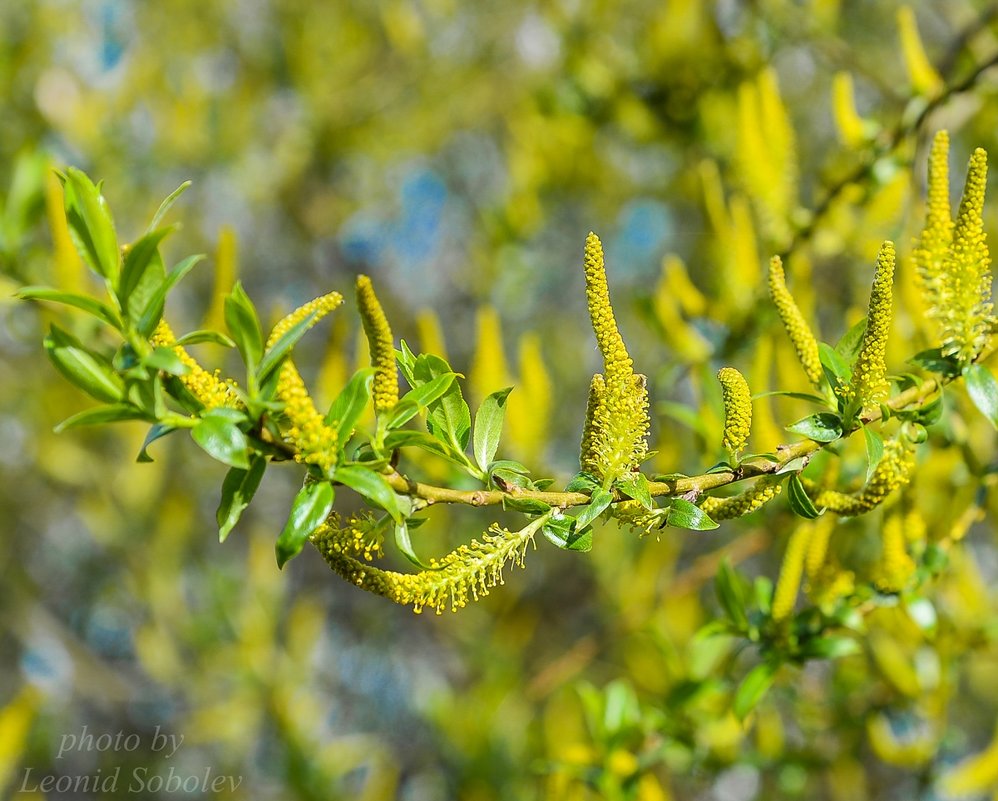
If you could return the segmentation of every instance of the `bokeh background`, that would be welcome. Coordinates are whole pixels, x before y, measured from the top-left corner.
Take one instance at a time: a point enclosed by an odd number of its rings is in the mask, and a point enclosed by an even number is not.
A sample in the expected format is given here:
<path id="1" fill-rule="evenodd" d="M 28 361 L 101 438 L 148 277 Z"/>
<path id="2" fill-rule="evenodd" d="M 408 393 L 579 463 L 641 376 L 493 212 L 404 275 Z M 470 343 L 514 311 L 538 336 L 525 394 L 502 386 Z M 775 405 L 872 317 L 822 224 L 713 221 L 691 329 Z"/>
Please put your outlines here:
<path id="1" fill-rule="evenodd" d="M 210 253 L 166 310 L 178 330 L 220 323 L 219 299 L 237 275 L 270 318 L 332 288 L 347 292 L 359 271 L 372 275 L 397 335 L 423 349 L 446 352 L 477 398 L 515 382 L 505 453 L 560 481 L 574 473 L 587 384 L 598 363 L 585 315 L 581 253 L 589 229 L 602 235 L 618 318 L 654 399 L 655 471 L 697 473 L 722 457 L 714 372 L 722 363 L 741 367 L 755 390 L 806 388 L 765 299 L 764 260 L 784 252 L 799 301 L 833 343 L 862 312 L 877 246 L 896 238 L 905 265 L 919 223 L 926 143 L 936 128 L 950 128 L 956 176 L 975 145 L 998 153 L 998 71 L 977 70 L 998 52 L 998 5 L 967 0 L 912 4 L 803 0 L 555 0 L 536 2 L 229 0 L 11 0 L 0 4 L 0 558 L 0 794 L 17 799 L 123 797 L 134 768 L 156 775 L 243 777 L 240 786 L 190 796 L 247 799 L 756 799 L 935 799 L 938 772 L 989 746 L 998 707 L 997 551 L 988 515 L 995 432 L 958 397 L 911 496 L 931 537 L 955 543 L 946 577 L 924 593 L 934 617 L 921 628 L 889 606 L 870 616 L 870 646 L 846 660 L 791 670 L 745 726 L 730 714 L 731 691 L 753 660 L 735 641 L 696 635 L 719 611 L 710 583 L 724 556 L 749 573 L 774 576 L 791 519 L 785 508 L 707 533 L 666 530 L 653 539 L 605 526 L 590 554 L 563 553 L 544 542 L 485 599 L 455 615 L 418 615 L 345 584 L 310 550 L 279 572 L 272 551 L 301 474 L 272 469 L 236 533 L 220 547 L 213 522 L 223 468 L 180 437 L 153 445 L 154 464 L 134 464 L 145 432 L 140 424 L 54 435 L 53 425 L 90 404 L 46 362 L 40 340 L 55 311 L 12 299 L 21 284 L 89 285 L 59 223 L 59 189 L 51 167 L 75 164 L 103 182 L 122 241 L 138 236 L 162 199 L 185 179 L 194 183 L 170 215 L 184 227 L 167 242 L 167 259 Z M 297 359 L 318 397 L 328 400 L 365 354 L 347 310 L 301 345 Z M 476 512 L 441 511 L 420 547 L 436 552 L 480 533 L 489 521 Z M 909 268 L 903 266 L 894 367 L 925 344 Z M 763 451 L 788 438 L 779 429 L 807 411 L 786 399 L 757 403 L 754 446 Z M 117 791 L 43 789 L 43 777 L 106 777 L 121 768 Z M 87 734 L 136 735 L 136 749 L 59 746 Z M 859 564 L 882 519 L 844 525 Z M 989 794 L 998 783 L 998 748 L 973 789 Z M 185 739 L 170 759 L 154 737 L 166 732 Z M 915 23 L 931 65 L 919 69 Z M 205 346 L 203 360 L 225 366 L 225 355 Z M 446 466 L 423 465 L 429 476 L 447 480 Z M 179 797 L 146 787 L 140 798 Z"/>

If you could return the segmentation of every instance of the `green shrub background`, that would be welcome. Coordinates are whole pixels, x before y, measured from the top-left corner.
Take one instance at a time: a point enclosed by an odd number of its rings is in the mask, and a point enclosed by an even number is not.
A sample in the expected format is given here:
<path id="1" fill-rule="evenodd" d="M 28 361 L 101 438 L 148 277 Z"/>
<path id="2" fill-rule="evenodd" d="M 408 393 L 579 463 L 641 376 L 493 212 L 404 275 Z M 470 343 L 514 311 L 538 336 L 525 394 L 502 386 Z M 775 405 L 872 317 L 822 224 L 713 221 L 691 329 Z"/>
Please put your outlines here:
<path id="1" fill-rule="evenodd" d="M 896 3 L 763 2 L 352 2 L 43 0 L 0 5 L 0 508 L 4 521 L 0 605 L 0 784 L 12 798 L 42 798 L 21 788 L 42 777 L 135 769 L 243 776 L 231 799 L 576 799 L 929 798 L 998 793 L 998 661 L 994 513 L 995 431 L 957 389 L 900 506 L 845 523 L 835 542 L 860 581 L 873 572 L 885 517 L 895 513 L 945 547 L 947 567 L 906 598 L 863 607 L 862 648 L 846 657 L 785 667 L 773 689 L 744 723 L 731 714 L 732 693 L 758 659 L 740 641 L 699 631 L 722 613 L 712 583 L 725 557 L 747 576 L 775 576 L 794 519 L 784 503 L 707 533 L 668 529 L 646 540 L 612 524 L 600 529 L 590 554 L 563 553 L 544 543 L 488 597 L 458 614 L 418 616 L 338 580 L 311 550 L 279 573 L 272 553 L 297 477 L 272 470 L 235 535 L 220 547 L 213 513 L 224 470 L 184 441 L 157 443 L 152 464 L 133 464 L 146 431 L 140 424 L 54 435 L 52 426 L 89 404 L 45 362 L 39 340 L 55 312 L 11 297 L 22 284 L 85 285 L 82 269 L 54 221 L 59 195 L 50 167 L 73 164 L 104 181 L 119 231 L 137 236 L 161 199 L 187 178 L 195 183 L 171 214 L 185 225 L 166 247 L 168 255 L 212 254 L 167 309 L 186 329 L 219 319 L 219 298 L 237 273 L 269 319 L 331 289 L 347 292 L 359 271 L 373 275 L 397 336 L 429 346 L 438 324 L 453 366 L 468 375 L 474 398 L 512 382 L 509 449 L 551 477 L 572 475 L 596 351 L 587 329 L 581 263 L 586 231 L 601 232 L 618 319 L 652 396 L 654 469 L 698 473 L 723 457 L 717 366 L 738 365 L 756 392 L 808 387 L 766 298 L 764 265 L 772 253 L 785 253 L 798 302 L 830 343 L 864 314 L 874 257 L 884 238 L 899 242 L 900 276 L 888 366 L 903 373 L 905 358 L 927 346 L 909 257 L 922 220 L 927 145 L 936 129 L 950 129 L 954 188 L 974 146 L 998 155 L 998 82 L 986 66 L 998 51 L 994 6 L 956 0 L 912 5 L 936 85 L 904 53 Z M 346 310 L 295 351 L 304 374 L 325 400 L 366 356 L 356 317 Z M 809 412 L 797 400 L 757 402 L 753 445 L 763 449 L 794 438 L 779 428 Z M 446 510 L 424 542 L 441 552 L 481 530 L 476 511 Z M 88 731 L 139 734 L 139 750 L 58 752 L 62 736 Z M 832 100 L 837 73 L 851 76 L 860 126 L 850 130 Z M 171 761 L 149 747 L 158 727 L 185 737 Z M 786 114 L 746 111 L 774 80 Z"/>

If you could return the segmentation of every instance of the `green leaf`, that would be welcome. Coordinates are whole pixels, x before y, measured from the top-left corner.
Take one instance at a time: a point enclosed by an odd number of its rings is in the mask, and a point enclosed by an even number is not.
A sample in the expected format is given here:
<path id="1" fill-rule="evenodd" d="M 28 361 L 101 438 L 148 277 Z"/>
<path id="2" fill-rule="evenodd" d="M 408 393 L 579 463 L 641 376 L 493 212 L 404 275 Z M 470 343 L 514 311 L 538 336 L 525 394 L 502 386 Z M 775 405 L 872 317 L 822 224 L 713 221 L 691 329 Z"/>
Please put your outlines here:
<path id="1" fill-rule="evenodd" d="M 833 388 L 847 384 L 851 381 L 852 369 L 839 352 L 832 348 L 827 343 L 821 342 L 819 346 L 819 359 L 829 383 Z"/>
<path id="2" fill-rule="evenodd" d="M 827 399 L 815 394 L 792 391 L 783 391 L 778 390 L 764 392 L 752 395 L 752 401 L 769 397 L 786 397 L 818 404 L 822 405 L 826 404 Z"/>
<path id="3" fill-rule="evenodd" d="M 148 419 L 146 415 L 129 404 L 118 403 L 92 408 L 75 414 L 56 425 L 54 430 L 57 434 L 73 428 L 91 425 L 97 425 L 121 421 L 131 420 Z"/>
<path id="4" fill-rule="evenodd" d="M 267 460 L 265 456 L 257 454 L 251 458 L 249 469 L 231 468 L 223 482 L 220 502 L 216 512 L 216 519 L 219 529 L 219 541 L 223 543 L 255 495 L 267 466 Z"/>
<path id="5" fill-rule="evenodd" d="M 119 273 L 119 252 L 113 220 L 99 188 L 82 171 L 71 167 L 61 176 L 63 180 L 66 217 L 71 238 L 82 259 L 95 272 L 105 278 L 111 287 L 116 287 Z"/>
<path id="6" fill-rule="evenodd" d="M 873 474 L 883 455 L 884 449 L 884 445 L 882 437 L 867 426 L 863 426 L 866 444 L 867 460 L 866 480 L 869 481 Z"/>
<path id="7" fill-rule="evenodd" d="M 245 469 L 249 469 L 249 443 L 246 436 L 233 419 L 221 409 L 212 409 L 205 414 L 191 430 L 191 435 L 197 444 L 215 459 L 230 466 Z"/>
<path id="8" fill-rule="evenodd" d="M 164 217 L 180 196 L 191 186 L 192 182 L 188 180 L 179 185 L 160 205 L 157 211 L 154 215 L 146 231 L 152 231 L 157 228 Z"/>
<path id="9" fill-rule="evenodd" d="M 98 354 L 87 349 L 75 338 L 53 324 L 44 342 L 47 353 L 55 366 L 72 383 L 98 400 L 114 403 L 122 399 L 124 391 L 123 383 L 108 361 Z"/>
<path id="10" fill-rule="evenodd" d="M 547 539 L 561 549 L 579 552 L 587 552 L 592 550 L 593 544 L 593 533 L 591 527 L 580 528 L 572 517 L 563 516 L 556 518 L 552 517 L 542 526 L 542 532 Z"/>
<path id="11" fill-rule="evenodd" d="M 139 319 L 136 327 L 143 336 L 148 338 L 153 333 L 162 317 L 167 295 L 179 281 L 189 273 L 205 257 L 200 254 L 188 257 L 175 266 L 165 277 L 150 297 Z"/>
<path id="12" fill-rule="evenodd" d="M 448 372 L 418 386 L 405 394 L 388 414 L 386 426 L 389 430 L 402 426 L 418 413 L 445 394 L 457 377 L 456 373 Z"/>
<path id="13" fill-rule="evenodd" d="M 922 351 L 912 357 L 908 361 L 926 371 L 937 373 L 944 377 L 957 377 L 960 373 L 960 364 L 953 356 L 944 356 L 940 347 Z"/>
<path id="14" fill-rule="evenodd" d="M 791 510 L 800 517 L 807 519 L 816 519 L 821 514 L 805 490 L 801 481 L 799 473 L 795 473 L 790 476 L 788 484 L 788 497 Z"/>
<path id="15" fill-rule="evenodd" d="M 982 365 L 974 364 L 966 367 L 963 372 L 969 396 L 976 406 L 994 427 L 998 428 L 998 383 L 991 371 Z"/>
<path id="16" fill-rule="evenodd" d="M 395 543 L 400 552 L 415 566 L 423 570 L 430 570 L 439 569 L 422 562 L 414 550 L 409 533 L 409 528 L 406 521 L 403 520 L 396 523 L 394 527 Z"/>
<path id="17" fill-rule="evenodd" d="M 191 370 L 180 358 L 176 352 L 170 347 L 157 347 L 150 353 L 141 360 L 141 364 L 146 367 L 156 370 L 161 370 L 172 375 L 179 376 L 188 374 Z"/>
<path id="18" fill-rule="evenodd" d="M 276 543 L 275 548 L 278 566 L 281 568 L 301 551 L 309 535 L 328 517 L 333 505 L 335 494 L 332 485 L 327 481 L 308 483 L 299 491 L 293 503 L 289 518 Z"/>
<path id="19" fill-rule="evenodd" d="M 367 468 L 355 465 L 341 465 L 336 467 L 333 478 L 352 489 L 378 506 L 388 512 L 396 523 L 401 522 L 405 517 L 400 507 L 398 498 L 393 490 L 384 477 Z"/>
<path id="20" fill-rule="evenodd" d="M 359 370 L 353 375 L 331 404 L 326 416 L 326 424 L 335 427 L 338 433 L 338 442 L 340 447 L 345 446 L 353 432 L 357 421 L 363 412 L 371 398 L 371 389 L 375 368 L 367 367 Z"/>
<path id="21" fill-rule="evenodd" d="M 793 424 L 786 427 L 788 431 L 799 434 L 818 442 L 832 442 L 842 437 L 843 433 L 842 419 L 838 415 L 828 412 L 821 412 L 805 418 Z"/>
<path id="22" fill-rule="evenodd" d="M 852 363 L 858 355 L 867 326 L 867 320 L 864 318 L 855 323 L 842 337 L 836 345 L 834 350 L 848 364 Z"/>
<path id="23" fill-rule="evenodd" d="M 629 473 L 619 478 L 614 482 L 613 487 L 623 494 L 637 501 L 647 509 L 653 509 L 654 507 L 649 488 L 647 477 L 641 473 Z"/>
<path id="24" fill-rule="evenodd" d="M 221 333 L 209 330 L 197 330 L 181 336 L 177 339 L 175 344 L 183 346 L 204 343 L 210 343 L 229 348 L 235 347 L 235 342 L 230 338 Z"/>
<path id="25" fill-rule="evenodd" d="M 116 314 L 110 307 L 94 298 L 84 295 L 69 292 L 65 292 L 52 288 L 40 286 L 27 286 L 18 291 L 17 297 L 28 300 L 35 300 L 56 302 L 83 310 L 110 325 L 117 330 L 121 330 L 121 323 Z"/>
<path id="26" fill-rule="evenodd" d="M 144 440 L 136 461 L 140 463 L 148 463 L 154 461 L 148 453 L 147 449 L 153 442 L 177 430 L 176 426 L 160 423 L 155 423 L 149 430 Z"/>
<path id="27" fill-rule="evenodd" d="M 508 387 L 492 393 L 485 398 L 476 413 L 474 423 L 473 449 L 477 463 L 483 471 L 487 471 L 497 452 L 503 426 L 507 398 L 513 387 Z"/>
<path id="28" fill-rule="evenodd" d="M 743 720 L 754 709 L 767 693 L 775 680 L 778 666 L 765 662 L 754 667 L 743 680 L 736 691 L 732 709 L 735 715 L 739 720 Z"/>
<path id="29" fill-rule="evenodd" d="M 390 451 L 397 448 L 412 447 L 417 447 L 445 458 L 463 466 L 463 462 L 458 462 L 446 446 L 427 432 L 404 429 L 398 429 L 389 433 L 384 440 L 385 448 Z"/>
<path id="30" fill-rule="evenodd" d="M 293 348 L 309 329 L 318 315 L 318 311 L 314 311 L 284 333 L 264 355 L 257 369 L 257 380 L 259 384 L 265 383 L 272 373 L 276 371 Z"/>
<path id="31" fill-rule="evenodd" d="M 246 365 L 250 375 L 255 375 L 256 367 L 260 361 L 263 345 L 263 337 L 258 315 L 254 306 L 241 284 L 237 281 L 231 292 L 224 300 L 224 315 L 227 327 Z"/>
<path id="32" fill-rule="evenodd" d="M 125 255 L 117 295 L 119 306 L 130 320 L 137 320 L 145 308 L 151 296 L 162 283 L 164 279 L 163 263 L 158 251 L 159 243 L 175 229 L 171 227 L 154 230 L 146 234 L 131 246 Z"/>
<path id="33" fill-rule="evenodd" d="M 800 656 L 807 659 L 827 659 L 832 660 L 859 653 L 862 649 L 855 638 L 848 636 L 831 636 L 815 638 L 807 642 L 800 652 Z"/>
<path id="34" fill-rule="evenodd" d="M 673 527 L 699 531 L 704 530 L 710 530 L 718 528 L 719 524 L 714 521 L 700 508 L 688 500 L 681 498 L 674 498 L 671 503 L 667 517 L 666 524 Z"/>
<path id="35" fill-rule="evenodd" d="M 413 373 L 416 357 L 410 349 L 404 340 L 400 340 L 400 350 L 396 350 L 396 359 L 403 375 L 411 387 L 415 387 L 416 384 Z"/>
<path id="36" fill-rule="evenodd" d="M 715 592 L 729 619 L 742 631 L 746 630 L 748 626 L 748 621 L 745 609 L 751 592 L 751 588 L 747 581 L 731 566 L 727 558 L 721 561 L 715 580 Z"/>
<path id="37" fill-rule="evenodd" d="M 594 490 L 590 498 L 590 502 L 585 506 L 581 510 L 575 517 L 577 530 L 581 530 L 589 525 L 604 511 L 609 507 L 613 500 L 613 494 L 607 490 L 600 487 Z"/>
<path id="38" fill-rule="evenodd" d="M 579 472 L 569 481 L 564 490 L 566 492 L 578 492 L 591 494 L 600 486 L 598 481 L 592 476 L 583 472 Z"/>
<path id="39" fill-rule="evenodd" d="M 440 397 L 427 405 L 427 427 L 430 433 L 451 445 L 455 452 L 463 454 L 469 442 L 471 427 L 471 417 L 468 405 L 464 399 L 458 382 L 454 381 Z M 453 371 L 445 360 L 432 354 L 421 354 L 416 360 L 413 372 L 414 379 L 421 384 L 426 383 L 437 377 Z"/>

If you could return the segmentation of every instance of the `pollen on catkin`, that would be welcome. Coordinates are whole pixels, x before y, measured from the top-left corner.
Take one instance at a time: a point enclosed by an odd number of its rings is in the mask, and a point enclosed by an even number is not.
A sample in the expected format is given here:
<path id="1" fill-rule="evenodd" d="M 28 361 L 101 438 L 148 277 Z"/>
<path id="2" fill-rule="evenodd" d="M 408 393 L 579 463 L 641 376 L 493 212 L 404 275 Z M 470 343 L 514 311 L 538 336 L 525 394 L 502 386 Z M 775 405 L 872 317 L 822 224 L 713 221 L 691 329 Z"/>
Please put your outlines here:
<path id="1" fill-rule="evenodd" d="M 180 381 L 190 393 L 208 409 L 223 407 L 241 407 L 241 402 L 231 386 L 220 378 L 218 369 L 213 373 L 207 371 L 189 354 L 183 346 L 177 345 L 175 335 L 165 320 L 161 320 L 149 341 L 155 347 L 170 347 L 184 365 L 188 368 L 189 372 L 179 377 Z"/>
<path id="2" fill-rule="evenodd" d="M 948 278 L 949 288 L 941 317 L 944 324 L 942 347 L 945 355 L 955 355 L 963 364 L 972 361 L 982 350 L 988 339 L 992 321 L 991 282 L 990 259 L 983 222 L 983 212 L 987 174 L 987 153 L 979 147 L 971 156 L 964 191 L 953 229 L 952 242 L 944 268 Z"/>
<path id="3" fill-rule="evenodd" d="M 724 426 L 722 440 L 723 447 L 731 453 L 736 455 L 745 445 L 751 432 L 752 412 L 752 404 L 750 390 L 744 377 L 736 368 L 724 367 L 719 370 L 717 377 L 722 389 L 722 400 L 724 412 Z"/>
<path id="4" fill-rule="evenodd" d="M 780 257 L 774 256 L 769 263 L 768 284 L 770 295 L 806 375 L 812 385 L 819 386 L 823 375 L 823 370 L 820 361 L 817 341 L 814 335 L 786 285 L 785 275 Z"/>
<path id="5" fill-rule="evenodd" d="M 949 139 L 947 130 L 940 130 L 935 134 L 928 161 L 927 194 L 924 226 L 912 254 L 916 271 L 930 317 L 937 318 L 942 310 L 946 286 L 944 272 L 952 235 L 953 223 L 951 217 L 949 190 Z"/>
<path id="6" fill-rule="evenodd" d="M 598 346 L 603 358 L 604 368 L 597 404 L 590 404 L 585 425 L 588 432 L 583 435 L 583 468 L 602 480 L 619 476 L 636 468 L 646 456 L 649 423 L 646 378 L 633 372 L 633 364 L 617 327 L 609 296 L 602 246 L 598 237 L 590 232 L 586 241 L 584 260 L 587 303 Z M 593 387 L 598 385 L 594 378 Z"/>
<path id="7" fill-rule="evenodd" d="M 987 153 L 979 148 L 971 155 L 964 188 L 955 223 L 950 218 L 948 155 L 949 136 L 945 130 L 936 133 L 929 159 L 928 192 L 925 223 L 913 255 L 927 310 L 927 316 L 936 322 L 943 354 L 956 357 L 963 364 L 973 361 L 987 344 L 993 320 L 992 314 L 990 257 L 983 226 L 983 217 L 987 172 Z"/>
<path id="8" fill-rule="evenodd" d="M 782 476 L 762 476 L 749 489 L 737 495 L 723 498 L 715 497 L 708 497 L 701 502 L 700 508 L 715 521 L 736 518 L 752 513 L 777 496 L 782 490 Z"/>
<path id="9" fill-rule="evenodd" d="M 299 462 L 316 465 L 326 473 L 335 465 L 338 449 L 338 436 L 336 430 L 327 425 L 323 416 L 315 406 L 300 374 L 289 357 L 281 366 L 275 391 L 276 398 L 284 404 L 285 434 L 296 450 L 295 459 Z M 310 301 L 284 317 L 275 326 L 268 339 L 267 348 L 271 347 L 288 331 L 311 314 L 315 313 L 311 326 L 340 305 L 343 297 L 338 293 L 332 292 Z"/>
<path id="10" fill-rule="evenodd" d="M 393 335 L 382 307 L 374 291 L 370 278 L 364 275 L 359 275 L 356 282 L 356 298 L 364 330 L 368 340 L 371 357 L 371 363 L 375 370 L 373 382 L 373 393 L 375 412 L 382 413 L 391 410 L 396 406 L 399 396 L 399 389 Z"/>
<path id="11" fill-rule="evenodd" d="M 893 283 L 895 268 L 895 249 L 892 241 L 884 241 L 878 256 L 868 309 L 866 326 L 856 360 L 852 368 L 852 378 L 846 394 L 857 409 L 869 403 L 882 399 L 886 389 L 886 349 L 893 313 Z"/>
<path id="12" fill-rule="evenodd" d="M 856 493 L 851 494 L 832 490 L 819 490 L 813 499 L 816 506 L 843 516 L 855 516 L 871 511 L 884 501 L 892 492 L 909 483 L 915 460 L 914 448 L 909 444 L 898 439 L 893 439 L 885 443 L 883 456 L 866 485 Z"/>
<path id="13" fill-rule="evenodd" d="M 358 559 L 349 542 L 345 543 L 334 527 L 321 526 L 310 538 L 330 567 L 344 578 L 359 587 L 402 605 L 411 605 L 417 614 L 427 607 L 440 614 L 449 606 L 452 612 L 464 607 L 470 602 L 488 594 L 490 589 L 503 583 L 503 571 L 507 564 L 523 567 L 525 552 L 545 519 L 539 518 L 522 530 L 512 532 L 493 524 L 483 536 L 459 547 L 439 560 L 430 560 L 431 569 L 413 573 L 402 573 L 374 567 Z"/>

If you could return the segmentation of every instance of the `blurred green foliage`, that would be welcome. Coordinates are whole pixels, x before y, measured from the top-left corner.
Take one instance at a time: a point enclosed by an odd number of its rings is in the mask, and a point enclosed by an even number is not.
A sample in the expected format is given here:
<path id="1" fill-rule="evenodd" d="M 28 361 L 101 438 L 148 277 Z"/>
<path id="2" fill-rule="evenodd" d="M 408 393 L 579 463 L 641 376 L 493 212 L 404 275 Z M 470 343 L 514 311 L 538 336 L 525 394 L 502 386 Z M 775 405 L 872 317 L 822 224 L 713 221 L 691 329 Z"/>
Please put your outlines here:
<path id="1" fill-rule="evenodd" d="M 754 388 L 809 389 L 765 295 L 765 260 L 781 253 L 799 306 L 831 343 L 864 316 L 873 262 L 883 239 L 898 241 L 897 309 L 887 356 L 892 371 L 929 342 L 910 255 L 922 221 L 925 155 L 933 131 L 950 129 L 955 175 L 976 145 L 997 154 L 996 7 L 982 2 L 897 3 L 631 1 L 462 4 L 447 0 L 312 3 L 221 0 L 148 4 L 33 2 L 0 5 L 0 186 L 5 187 L 0 222 L 0 503 L 6 522 L 0 661 L 0 782 L 11 797 L 42 799 L 41 776 L 130 775 L 134 769 L 243 777 L 229 798 L 580 799 L 933 798 L 998 792 L 994 498 L 995 432 L 959 388 L 949 393 L 914 482 L 890 507 L 859 518 L 803 523 L 829 542 L 828 575 L 815 565 L 791 623 L 801 642 L 832 617 L 849 636 L 811 640 L 809 660 L 772 670 L 745 638 L 766 609 L 782 556 L 800 522 L 783 502 L 709 533 L 666 529 L 647 540 L 606 525 L 587 556 L 541 547 L 501 590 L 457 615 L 419 617 L 333 578 L 313 552 L 277 572 L 272 543 L 296 490 L 293 476 L 270 471 L 238 532 L 221 548 L 213 539 L 220 466 L 168 438 L 151 446 L 152 464 L 133 465 L 146 431 L 138 424 L 55 436 L 52 426 L 89 404 L 41 359 L 38 343 L 54 312 L 12 299 L 24 283 L 86 289 L 86 276 L 64 229 L 53 166 L 76 165 L 106 182 L 123 242 L 138 237 L 161 199 L 187 178 L 194 184 L 171 214 L 185 224 L 182 254 L 210 252 L 212 269 L 192 273 L 168 310 L 184 331 L 221 321 L 221 298 L 239 274 L 268 321 L 320 292 L 349 288 L 357 271 L 373 274 L 398 336 L 449 356 L 478 399 L 514 383 L 508 418 L 511 454 L 562 478 L 572 474 L 594 355 L 591 339 L 575 333 L 585 313 L 579 264 L 585 231 L 603 231 L 621 326 L 653 397 L 654 468 L 698 473 L 724 457 L 718 366 L 738 365 Z M 343 313 L 328 335 L 303 341 L 298 361 L 327 403 L 367 356 L 358 323 Z M 804 401 L 782 396 L 755 402 L 751 451 L 765 451 L 793 437 L 778 427 L 811 411 Z M 908 592 L 876 592 L 875 579 L 892 528 L 918 561 Z M 425 541 L 442 552 L 480 528 L 473 511 L 445 510 Z M 138 734 L 138 750 L 60 749 L 82 732 Z M 842 484 L 863 478 L 868 464 L 862 444 L 842 454 Z M 172 758 L 153 745 L 164 730 L 185 740 Z M 70 317 L 76 336 L 95 335 L 83 316 Z M 223 351 L 204 345 L 205 361 L 225 362 Z M 743 638 L 715 625 L 727 617 Z"/>

